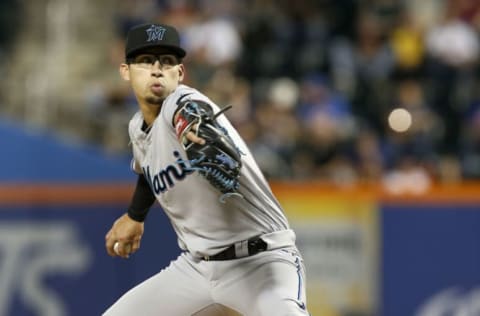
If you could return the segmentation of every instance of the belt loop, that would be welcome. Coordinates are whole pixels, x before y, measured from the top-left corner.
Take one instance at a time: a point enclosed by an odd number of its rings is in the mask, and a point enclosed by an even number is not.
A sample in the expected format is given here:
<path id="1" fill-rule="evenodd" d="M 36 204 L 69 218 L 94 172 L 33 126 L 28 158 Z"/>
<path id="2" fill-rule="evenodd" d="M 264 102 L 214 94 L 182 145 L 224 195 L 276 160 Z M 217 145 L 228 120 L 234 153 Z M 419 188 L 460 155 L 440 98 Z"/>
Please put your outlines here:
<path id="1" fill-rule="evenodd" d="M 238 258 L 245 257 L 249 255 L 248 244 L 248 240 L 245 240 L 235 243 L 235 257 Z"/>

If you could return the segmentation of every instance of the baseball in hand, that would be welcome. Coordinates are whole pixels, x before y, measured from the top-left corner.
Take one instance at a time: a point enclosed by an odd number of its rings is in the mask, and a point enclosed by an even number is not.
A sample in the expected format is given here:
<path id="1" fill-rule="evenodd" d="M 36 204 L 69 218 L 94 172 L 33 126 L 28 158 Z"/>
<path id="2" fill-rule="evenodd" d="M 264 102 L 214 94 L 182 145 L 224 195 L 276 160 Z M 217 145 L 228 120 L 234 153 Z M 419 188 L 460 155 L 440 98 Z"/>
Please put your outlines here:
<path id="1" fill-rule="evenodd" d="M 119 255 L 119 242 L 115 242 L 114 246 L 113 247 L 114 252 L 118 255 Z"/>
<path id="2" fill-rule="evenodd" d="M 118 241 L 116 242 L 115 243 L 113 249 L 116 254 L 119 255 L 120 255 L 119 250 L 120 245 Z M 131 244 L 128 244 L 128 243 L 124 245 L 124 249 L 127 254 L 128 255 L 131 251 Z"/>

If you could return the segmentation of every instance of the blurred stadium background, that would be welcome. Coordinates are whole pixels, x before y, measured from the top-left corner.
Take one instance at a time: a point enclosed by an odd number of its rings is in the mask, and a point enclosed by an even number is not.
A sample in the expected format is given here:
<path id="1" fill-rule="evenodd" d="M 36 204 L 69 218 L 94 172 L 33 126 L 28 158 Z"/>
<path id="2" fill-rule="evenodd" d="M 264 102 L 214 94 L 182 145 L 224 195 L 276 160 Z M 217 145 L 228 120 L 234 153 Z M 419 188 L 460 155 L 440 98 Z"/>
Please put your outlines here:
<path id="1" fill-rule="evenodd" d="M 333 316 L 480 316 L 480 1 L 476 0 L 216 0 L 0 0 L 0 8 L 0 206 L 0 315 L 33 316 L 98 315 L 126 290 L 162 268 L 179 253 L 173 233 L 159 207 L 150 213 L 142 250 L 127 261 L 109 258 L 104 251 L 104 234 L 128 203 L 135 178 L 128 169 L 130 151 L 126 126 L 136 107 L 134 97 L 118 76 L 117 67 L 123 60 L 123 41 L 127 29 L 138 22 L 155 21 L 174 24 L 179 28 L 186 51 L 187 83 L 207 93 L 216 103 L 234 105 L 227 115 L 244 136 L 286 210 L 306 260 L 308 276 L 308 298 L 312 315 Z"/>

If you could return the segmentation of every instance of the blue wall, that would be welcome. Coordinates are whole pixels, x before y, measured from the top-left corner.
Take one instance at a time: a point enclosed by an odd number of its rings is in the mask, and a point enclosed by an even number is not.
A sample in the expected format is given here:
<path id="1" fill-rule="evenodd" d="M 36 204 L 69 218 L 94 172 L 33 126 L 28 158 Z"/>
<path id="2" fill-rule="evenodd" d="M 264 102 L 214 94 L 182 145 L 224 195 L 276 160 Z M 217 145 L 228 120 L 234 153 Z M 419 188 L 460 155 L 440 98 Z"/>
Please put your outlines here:
<path id="1" fill-rule="evenodd" d="M 44 131 L 29 129 L 19 124 L 10 121 L 0 120 L 0 182 L 72 182 L 111 181 L 129 181 L 135 178 L 129 168 L 129 157 L 123 157 L 108 155 L 99 148 L 79 143 L 75 144 L 72 140 L 63 139 Z"/>
<path id="2" fill-rule="evenodd" d="M 382 217 L 381 225 L 382 261 L 382 306 L 380 315 L 391 316 L 418 315 L 416 316 L 480 315 L 480 207 L 476 205 L 433 205 L 396 206 L 392 205 L 384 206 L 381 213 Z M 459 311 L 470 311 L 466 315 Z"/>

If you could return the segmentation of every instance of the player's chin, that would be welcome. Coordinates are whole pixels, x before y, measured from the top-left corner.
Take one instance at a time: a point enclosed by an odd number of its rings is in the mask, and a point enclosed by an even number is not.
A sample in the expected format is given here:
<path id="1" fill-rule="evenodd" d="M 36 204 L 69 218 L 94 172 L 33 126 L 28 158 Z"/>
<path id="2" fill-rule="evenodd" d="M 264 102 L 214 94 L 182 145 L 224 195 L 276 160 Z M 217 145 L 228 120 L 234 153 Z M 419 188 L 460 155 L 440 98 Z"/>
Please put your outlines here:
<path id="1" fill-rule="evenodd" d="M 155 105 L 160 105 L 162 104 L 164 99 L 166 99 L 162 96 L 154 95 L 153 94 L 151 95 L 146 97 L 146 101 L 148 104 Z"/>

